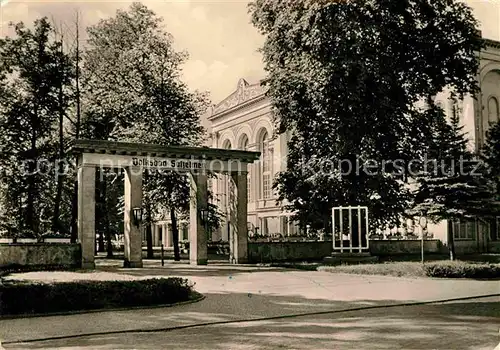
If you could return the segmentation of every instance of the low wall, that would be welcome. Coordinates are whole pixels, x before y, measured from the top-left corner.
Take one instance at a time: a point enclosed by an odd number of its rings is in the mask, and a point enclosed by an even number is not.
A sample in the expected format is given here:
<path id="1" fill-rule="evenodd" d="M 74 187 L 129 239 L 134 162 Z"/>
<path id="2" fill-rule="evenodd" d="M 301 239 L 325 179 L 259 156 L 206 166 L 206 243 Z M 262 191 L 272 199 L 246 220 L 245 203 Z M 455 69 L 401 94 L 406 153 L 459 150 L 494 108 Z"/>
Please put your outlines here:
<path id="1" fill-rule="evenodd" d="M 33 244 L 0 244 L 0 267 L 14 266 L 80 266 L 81 262 L 81 249 L 80 244 L 42 243 L 35 243 Z"/>
<path id="2" fill-rule="evenodd" d="M 493 242 L 489 242 L 488 247 L 488 253 L 500 253 L 500 241 L 497 241 Z"/>
<path id="3" fill-rule="evenodd" d="M 370 254 L 380 256 L 393 255 L 415 255 L 421 253 L 421 240 L 370 240 Z M 443 248 L 441 240 L 424 240 L 424 253 L 430 254 L 434 254 L 443 253 Z"/>
<path id="4" fill-rule="evenodd" d="M 454 243 L 455 252 L 456 254 L 461 255 L 474 254 L 479 252 L 479 249 L 477 241 L 471 240 L 455 240 Z"/>
<path id="5" fill-rule="evenodd" d="M 318 260 L 322 259 L 327 256 L 331 255 L 333 247 L 333 242 L 325 241 L 321 242 L 248 242 L 248 257 L 250 263 L 272 262 L 283 261 Z"/>
<path id="6" fill-rule="evenodd" d="M 321 241 L 319 242 L 248 242 L 248 254 L 250 263 L 289 261 L 321 260 L 333 253 L 333 243 L 330 241 Z M 370 251 L 372 255 L 380 256 L 411 255 L 417 255 L 421 253 L 421 240 L 370 240 Z M 440 240 L 424 240 L 424 252 L 427 254 L 433 254 L 446 253 Z"/>
<path id="7" fill-rule="evenodd" d="M 24 243 L 22 244 L 29 243 L 71 243 L 71 239 L 69 238 L 43 238 L 41 242 L 36 239 L 32 238 L 18 238 L 16 243 Z M 4 243 L 5 244 L 11 244 L 15 241 L 11 238 L 0 238 L 0 244 Z"/>

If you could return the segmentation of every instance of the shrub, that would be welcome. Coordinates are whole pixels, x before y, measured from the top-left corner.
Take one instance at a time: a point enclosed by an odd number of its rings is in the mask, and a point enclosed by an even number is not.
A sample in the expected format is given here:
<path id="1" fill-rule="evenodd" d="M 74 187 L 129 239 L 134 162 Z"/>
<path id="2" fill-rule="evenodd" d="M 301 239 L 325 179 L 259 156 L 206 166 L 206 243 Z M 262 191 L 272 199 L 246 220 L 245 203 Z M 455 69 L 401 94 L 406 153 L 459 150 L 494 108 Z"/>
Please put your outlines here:
<path id="1" fill-rule="evenodd" d="M 0 285 L 0 315 L 51 313 L 67 311 L 86 310 L 123 307 L 146 306 L 165 304 L 171 304 L 192 299 L 196 294 L 186 279 L 178 278 L 154 279 L 131 281 L 81 281 L 49 284 L 39 283 L 10 282 Z"/>
<path id="2" fill-rule="evenodd" d="M 318 268 L 322 271 L 356 274 L 373 275 L 386 275 L 402 277 L 425 277 L 448 278 L 468 278 L 485 279 L 500 278 L 500 264 L 488 264 L 459 261 L 437 261 L 435 262 L 428 262 L 423 265 L 419 262 L 395 262 L 372 264 L 349 265 L 337 266 L 325 266 Z"/>
<path id="3" fill-rule="evenodd" d="M 458 262 L 440 262 L 425 264 L 424 267 L 426 275 L 430 277 L 457 278 L 475 278 L 479 279 L 486 278 L 500 278 L 500 265 L 475 263 L 469 263 L 457 261 Z"/>

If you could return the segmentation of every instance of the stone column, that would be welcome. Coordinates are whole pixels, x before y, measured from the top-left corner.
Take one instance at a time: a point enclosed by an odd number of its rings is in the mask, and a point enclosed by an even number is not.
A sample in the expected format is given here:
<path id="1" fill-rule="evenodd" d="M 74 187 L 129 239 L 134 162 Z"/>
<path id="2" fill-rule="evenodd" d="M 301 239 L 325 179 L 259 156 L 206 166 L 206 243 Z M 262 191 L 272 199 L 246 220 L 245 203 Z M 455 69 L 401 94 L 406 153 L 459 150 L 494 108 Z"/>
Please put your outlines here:
<path id="1" fill-rule="evenodd" d="M 189 236 L 189 245 L 190 263 L 196 265 L 206 265 L 208 260 L 207 251 L 207 237 L 204 225 L 201 220 L 200 210 L 207 208 L 207 175 L 196 175 L 190 174 L 190 213 Z"/>
<path id="2" fill-rule="evenodd" d="M 139 168 L 134 168 L 130 167 L 125 169 L 125 189 L 124 197 L 125 201 L 124 206 L 124 252 L 125 254 L 124 267 L 139 268 L 143 266 L 142 261 L 142 239 L 141 234 L 142 222 L 137 227 L 133 222 L 133 208 L 142 206 L 142 170 Z"/>
<path id="3" fill-rule="evenodd" d="M 165 248 L 167 247 L 167 237 L 166 226 L 167 225 L 163 224 L 161 226 L 162 231 L 161 229 L 162 235 L 162 243 Z"/>
<path id="4" fill-rule="evenodd" d="M 282 215 L 279 216 L 280 226 L 280 234 L 284 235 L 282 236 L 289 235 L 289 231 L 287 230 L 287 226 L 286 217 Z"/>
<path id="5" fill-rule="evenodd" d="M 151 224 L 153 225 L 154 233 L 154 241 L 153 245 L 157 247 L 160 245 L 159 227 L 157 224 Z"/>
<path id="6" fill-rule="evenodd" d="M 163 226 L 164 233 L 165 237 L 165 247 L 169 247 L 172 245 L 171 242 L 172 241 L 171 237 L 171 233 L 169 228 L 169 224 L 167 223 L 166 222 Z"/>
<path id="7" fill-rule="evenodd" d="M 80 166 L 78 169 L 78 240 L 81 246 L 82 259 L 81 263 L 81 267 L 85 269 L 94 269 L 95 267 L 94 255 L 95 251 L 95 192 L 96 170 L 94 166 Z"/>
<path id="8" fill-rule="evenodd" d="M 262 185 L 261 182 L 261 178 L 260 174 L 261 168 L 261 163 L 259 159 L 257 162 L 252 164 L 248 164 L 247 166 L 249 170 L 251 186 L 250 187 L 251 195 L 250 193 L 251 202 L 258 202 L 261 198 L 260 193 L 260 189 Z M 259 151 L 259 144 L 253 144 L 248 147 L 248 151 L 253 151 L 255 152 Z"/>
<path id="9" fill-rule="evenodd" d="M 232 178 L 235 185 L 234 188 L 234 204 L 235 214 L 234 220 L 231 220 L 231 235 L 230 239 L 231 245 L 231 251 L 232 263 L 241 264 L 248 262 L 248 244 L 247 213 L 247 173 L 244 172 L 240 174 L 232 174 Z"/>
<path id="10" fill-rule="evenodd" d="M 174 234 L 173 229 L 171 224 L 166 224 L 165 226 L 165 230 L 167 230 L 167 247 L 173 247 L 174 245 Z"/>

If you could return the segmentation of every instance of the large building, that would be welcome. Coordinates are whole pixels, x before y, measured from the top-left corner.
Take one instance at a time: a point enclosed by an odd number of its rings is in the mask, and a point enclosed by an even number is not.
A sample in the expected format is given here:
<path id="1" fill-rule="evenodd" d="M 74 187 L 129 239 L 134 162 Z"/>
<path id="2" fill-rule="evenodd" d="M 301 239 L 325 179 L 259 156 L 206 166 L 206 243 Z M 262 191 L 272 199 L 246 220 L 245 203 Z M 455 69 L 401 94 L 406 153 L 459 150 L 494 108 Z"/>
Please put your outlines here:
<path id="1" fill-rule="evenodd" d="M 276 135 L 275 131 L 270 102 L 259 82 L 250 83 L 241 78 L 237 83 L 235 91 L 212 108 L 208 116 L 209 128 L 209 145 L 215 148 L 248 150 L 261 152 L 261 160 L 249 166 L 248 181 L 248 225 L 249 235 L 261 235 L 270 236 L 277 235 L 292 236 L 303 233 L 295 223 L 289 220 L 289 214 L 283 211 L 272 188 L 273 180 L 278 172 L 285 169 L 287 150 L 287 134 Z M 449 92 L 445 91 L 436 96 L 437 103 L 441 105 L 448 115 L 458 114 L 469 138 L 471 150 L 478 151 L 485 141 L 486 132 L 492 122 L 500 121 L 500 42 L 485 39 L 485 48 L 478 55 L 480 67 L 477 77 L 480 87 L 480 93 L 475 97 L 470 96 L 461 101 L 452 101 L 449 97 Z M 489 242 L 500 241 L 500 222 L 489 222 L 479 218 L 472 221 L 453 223 L 453 229 L 458 251 L 476 250 L 489 251 Z M 214 195 L 214 200 L 224 215 L 225 222 L 220 230 L 211 233 L 211 240 L 216 241 L 228 241 L 230 236 L 228 222 L 231 218 L 231 203 L 230 196 L 232 184 L 228 176 L 221 176 L 210 183 Z M 154 241 L 157 246 L 163 242 L 168 248 L 172 244 L 170 224 L 168 220 L 159 222 L 154 229 Z M 429 225 L 426 233 L 446 243 L 447 231 L 447 222 Z M 386 236 L 398 236 L 408 234 L 408 226 L 418 235 L 422 233 L 418 225 L 410 223 L 405 227 L 395 228 L 381 233 Z M 181 240 L 187 240 L 187 223 L 183 222 L 181 226 Z"/>
<path id="2" fill-rule="evenodd" d="M 262 152 L 260 161 L 250 166 L 248 176 L 248 227 L 251 234 L 270 235 L 280 233 L 287 234 L 296 230 L 296 226 L 288 222 L 287 214 L 281 211 L 281 207 L 276 200 L 276 196 L 272 188 L 273 180 L 278 172 L 285 169 L 286 163 L 287 144 L 286 135 L 276 135 L 272 118 L 270 101 L 265 95 L 265 91 L 259 83 L 249 84 L 245 79 L 240 79 L 234 92 L 213 108 L 208 119 L 211 123 L 211 146 L 215 148 L 236 149 Z M 220 176 L 218 180 L 213 181 L 212 186 L 217 203 L 222 212 L 229 214 L 230 210 L 230 196 L 232 183 L 228 176 Z M 229 236 L 228 225 L 223 225 L 222 229 L 214 235 L 213 240 L 227 240 Z"/>
<path id="3" fill-rule="evenodd" d="M 270 102 L 265 95 L 265 91 L 258 82 L 251 84 L 243 79 L 239 79 L 234 92 L 212 108 L 209 118 L 211 125 L 211 146 L 215 148 L 253 150 L 261 152 L 261 160 L 250 167 L 248 178 L 248 224 L 250 234 L 271 235 L 275 234 L 292 235 L 298 232 L 298 227 L 288 220 L 288 214 L 282 211 L 281 206 L 276 200 L 276 196 L 272 189 L 272 182 L 277 173 L 286 167 L 287 135 L 276 135 L 274 127 Z M 458 113 L 470 140 L 470 148 L 478 151 L 485 141 L 485 136 L 490 124 L 500 120 L 500 42 L 485 39 L 485 49 L 479 53 L 480 67 L 477 77 L 481 90 L 477 97 L 470 96 L 461 101 L 452 101 L 449 97 L 449 92 L 445 91 L 436 96 L 437 103 L 441 105 L 449 116 Z M 491 225 L 482 220 L 454 224 L 454 235 L 457 240 L 471 241 L 482 246 L 487 240 L 499 240 L 498 225 Z M 213 187 L 217 201 L 223 212 L 229 214 L 230 208 L 229 196 L 231 183 L 227 177 L 222 176 L 214 182 Z M 430 225 L 428 230 L 434 237 L 446 241 L 446 222 L 438 225 Z M 224 225 L 222 229 L 213 235 L 214 240 L 229 240 L 228 225 Z"/>

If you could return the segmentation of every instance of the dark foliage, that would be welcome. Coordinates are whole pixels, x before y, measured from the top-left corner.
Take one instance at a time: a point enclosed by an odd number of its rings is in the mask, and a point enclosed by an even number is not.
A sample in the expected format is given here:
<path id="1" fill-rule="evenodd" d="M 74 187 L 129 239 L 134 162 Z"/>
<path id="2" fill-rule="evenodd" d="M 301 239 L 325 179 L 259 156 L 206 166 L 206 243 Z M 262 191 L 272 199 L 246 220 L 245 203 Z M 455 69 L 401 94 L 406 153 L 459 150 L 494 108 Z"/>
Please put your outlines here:
<path id="1" fill-rule="evenodd" d="M 333 206 L 365 205 L 370 208 L 371 225 L 382 228 L 397 223 L 411 200 L 411 194 L 395 162 L 400 161 L 405 164 L 414 159 L 420 159 L 429 132 L 421 109 L 417 108 L 416 103 L 449 87 L 460 96 L 477 90 L 476 74 L 478 66 L 476 53 L 483 47 L 476 30 L 478 23 L 474 18 L 471 9 L 461 2 L 450 0 L 426 1 L 359 0 L 345 1 L 311 0 L 284 2 L 269 0 L 256 0 L 250 6 L 253 24 L 267 38 L 262 49 L 267 75 L 265 82 L 272 102 L 278 133 L 289 133 L 287 170 L 280 174 L 276 184 L 281 200 L 288 200 L 288 209 L 297 213 L 295 218 L 316 228 L 324 227 Z M 374 164 L 378 171 L 356 171 L 357 164 L 365 165 Z M 345 168 L 348 162 L 352 167 L 352 172 Z"/>
<path id="2" fill-rule="evenodd" d="M 47 284 L 42 284 L 11 282 L 0 285 L 0 315 L 52 313 L 67 311 L 88 310 L 123 307 L 146 306 L 175 303 L 190 300 L 194 292 L 186 279 L 178 278 L 166 278 L 135 281 L 89 281 Z"/>

